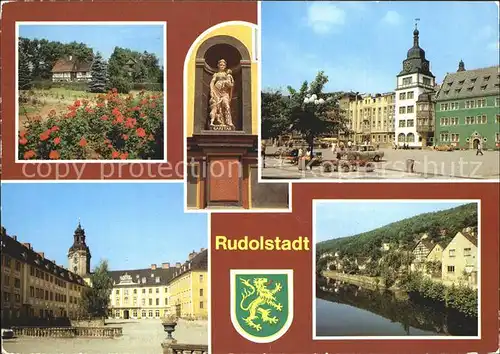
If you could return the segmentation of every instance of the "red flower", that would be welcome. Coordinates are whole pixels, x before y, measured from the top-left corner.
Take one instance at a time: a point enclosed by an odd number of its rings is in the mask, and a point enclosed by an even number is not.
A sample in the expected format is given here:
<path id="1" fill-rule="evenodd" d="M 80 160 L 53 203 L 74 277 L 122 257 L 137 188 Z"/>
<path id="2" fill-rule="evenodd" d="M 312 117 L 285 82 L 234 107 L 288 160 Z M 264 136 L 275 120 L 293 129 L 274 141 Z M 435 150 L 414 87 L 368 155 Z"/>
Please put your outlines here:
<path id="1" fill-rule="evenodd" d="M 139 116 L 142 118 L 146 117 L 145 116 L 145 115 L 142 111 Z"/>
<path id="2" fill-rule="evenodd" d="M 24 137 L 26 133 L 26 131 L 22 130 L 24 131 L 21 131 L 19 135 L 21 136 L 19 137 Z"/>
<path id="3" fill-rule="evenodd" d="M 146 135 L 146 131 L 142 128 L 138 128 L 136 131 L 137 135 L 140 137 L 145 137 Z"/>
<path id="4" fill-rule="evenodd" d="M 61 138 L 60 137 L 55 137 L 57 138 L 54 138 L 53 142 L 56 146 L 57 145 L 61 142 Z"/>
<path id="5" fill-rule="evenodd" d="M 156 107 L 156 103 L 154 102 L 152 102 L 150 106 L 151 108 L 155 108 Z"/>
<path id="6" fill-rule="evenodd" d="M 112 154 L 112 158 L 118 158 L 120 155 L 121 154 L 117 151 L 113 151 Z"/>
<path id="7" fill-rule="evenodd" d="M 127 118 L 127 119 L 125 124 L 127 128 L 133 128 L 136 124 L 136 119 L 132 118 Z"/>
<path id="8" fill-rule="evenodd" d="M 74 107 L 80 107 L 81 105 L 81 101 L 80 100 L 76 100 L 74 103 Z"/>
<path id="9" fill-rule="evenodd" d="M 24 153 L 24 159 L 29 159 L 36 156 L 36 154 L 33 150 L 29 150 Z"/>
<path id="10" fill-rule="evenodd" d="M 123 152 L 120 156 L 120 159 L 123 160 L 127 159 L 128 157 L 128 152 L 124 153 Z"/>
<path id="11" fill-rule="evenodd" d="M 25 137 L 22 137 L 19 141 L 20 144 L 22 145 L 26 145 L 28 141 Z"/>
<path id="12" fill-rule="evenodd" d="M 72 110 L 73 111 L 68 112 L 65 116 L 66 118 L 70 118 L 75 117 L 76 113 L 76 112 Z"/>
<path id="13" fill-rule="evenodd" d="M 48 139 L 49 139 L 50 135 L 50 130 L 48 131 L 46 131 L 40 134 L 40 141 L 44 141 Z"/>
<path id="14" fill-rule="evenodd" d="M 101 116 L 101 120 L 105 121 L 109 119 L 110 118 L 106 115 L 102 115 L 104 116 Z"/>
<path id="15" fill-rule="evenodd" d="M 129 135 L 123 134 L 122 137 L 124 140 L 128 140 L 129 137 L 127 136 Z"/>
<path id="16" fill-rule="evenodd" d="M 86 139 L 82 137 L 80 141 L 79 140 L 79 144 L 81 147 L 85 147 L 87 144 L 87 143 Z"/>
<path id="17" fill-rule="evenodd" d="M 49 155 L 49 158 L 53 160 L 59 159 L 60 157 L 60 155 L 58 151 L 54 150 L 52 150 Z"/>
<path id="18" fill-rule="evenodd" d="M 112 114 L 116 116 L 121 115 L 121 113 L 117 107 L 115 107 L 114 109 L 113 107 Z"/>
<path id="19" fill-rule="evenodd" d="M 119 115 L 121 116 L 117 116 L 115 120 L 117 124 L 118 123 L 122 123 L 123 121 L 123 116 Z"/>
<path id="20" fill-rule="evenodd" d="M 52 131 L 50 132 L 55 132 L 59 130 L 60 128 L 57 126 L 53 126 L 50 130 Z"/>
<path id="21" fill-rule="evenodd" d="M 145 98 L 141 100 L 140 103 L 142 105 L 144 105 L 149 101 Z"/>

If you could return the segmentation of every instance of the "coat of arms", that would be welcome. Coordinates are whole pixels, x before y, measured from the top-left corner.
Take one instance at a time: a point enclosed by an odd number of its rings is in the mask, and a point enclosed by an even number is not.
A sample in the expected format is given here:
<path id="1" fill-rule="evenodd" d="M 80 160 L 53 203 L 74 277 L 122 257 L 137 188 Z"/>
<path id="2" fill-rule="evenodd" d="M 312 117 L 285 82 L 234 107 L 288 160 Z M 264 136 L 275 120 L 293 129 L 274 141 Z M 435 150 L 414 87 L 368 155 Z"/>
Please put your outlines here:
<path id="1" fill-rule="evenodd" d="M 240 335 L 253 342 L 260 343 L 268 343 L 277 340 L 289 329 L 293 319 L 293 270 L 270 270 L 256 269 L 254 270 L 231 270 L 231 318 L 233 325 Z"/>

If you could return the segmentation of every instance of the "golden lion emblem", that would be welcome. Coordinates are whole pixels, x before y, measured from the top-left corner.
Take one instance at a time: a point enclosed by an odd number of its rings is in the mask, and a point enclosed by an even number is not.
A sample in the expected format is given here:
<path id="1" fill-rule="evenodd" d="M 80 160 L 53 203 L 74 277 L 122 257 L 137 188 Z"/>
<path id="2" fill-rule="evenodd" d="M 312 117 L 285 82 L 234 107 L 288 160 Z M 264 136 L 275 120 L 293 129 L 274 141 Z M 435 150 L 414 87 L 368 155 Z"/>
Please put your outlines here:
<path id="1" fill-rule="evenodd" d="M 255 322 L 260 319 L 263 323 L 276 324 L 280 320 L 275 316 L 271 316 L 271 310 L 274 309 L 278 311 L 282 311 L 283 306 L 279 303 L 276 300 L 275 294 L 281 291 L 282 287 L 280 283 L 276 282 L 272 290 L 267 287 L 272 283 L 266 278 L 255 278 L 252 283 L 246 279 L 241 279 L 242 284 L 248 287 L 242 291 L 242 298 L 240 302 L 240 309 L 248 312 L 248 317 L 242 318 L 247 325 L 257 331 L 263 330 L 261 324 Z M 245 306 L 246 300 L 255 295 L 257 296 Z M 266 305 L 272 308 L 267 309 L 262 307 Z"/>

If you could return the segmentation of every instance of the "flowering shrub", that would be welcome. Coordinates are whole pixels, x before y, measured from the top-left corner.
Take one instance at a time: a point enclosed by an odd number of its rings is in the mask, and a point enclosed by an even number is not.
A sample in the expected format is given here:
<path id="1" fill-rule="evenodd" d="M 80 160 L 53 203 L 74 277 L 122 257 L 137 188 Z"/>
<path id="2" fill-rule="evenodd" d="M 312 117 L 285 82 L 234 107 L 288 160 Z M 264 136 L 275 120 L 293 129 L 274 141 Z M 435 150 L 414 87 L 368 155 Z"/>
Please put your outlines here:
<path id="1" fill-rule="evenodd" d="M 143 90 L 136 96 L 131 94 L 125 97 L 120 96 L 115 88 L 106 94 L 97 95 L 92 101 L 84 100 L 78 100 L 68 107 L 66 112 L 58 114 L 55 110 L 51 111 L 46 119 L 39 116 L 26 122 L 23 130 L 19 132 L 19 159 L 30 160 L 55 160 L 100 159 L 104 160 L 119 159 L 138 159 L 142 160 L 153 159 L 163 159 L 164 150 L 163 99 L 161 95 L 146 94 Z"/>

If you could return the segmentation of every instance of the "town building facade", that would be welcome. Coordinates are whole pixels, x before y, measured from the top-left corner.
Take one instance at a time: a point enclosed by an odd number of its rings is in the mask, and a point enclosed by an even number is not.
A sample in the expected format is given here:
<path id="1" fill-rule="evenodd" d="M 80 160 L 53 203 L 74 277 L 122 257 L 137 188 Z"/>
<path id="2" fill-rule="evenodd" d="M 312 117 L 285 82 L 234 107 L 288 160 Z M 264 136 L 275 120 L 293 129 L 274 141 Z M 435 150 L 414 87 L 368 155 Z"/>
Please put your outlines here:
<path id="1" fill-rule="evenodd" d="M 394 131 L 395 93 L 390 92 L 381 94 L 369 95 L 371 94 L 350 96 L 341 99 L 345 100 L 349 98 L 349 104 L 346 112 L 352 132 L 350 139 L 357 144 L 363 144 L 367 142 L 381 146 L 390 146 L 394 140 Z"/>
<path id="2" fill-rule="evenodd" d="M 55 63 L 51 71 L 52 73 L 52 81 L 57 82 L 73 82 L 78 81 L 87 82 L 91 80 L 91 63 L 78 60 L 75 56 L 69 54 L 69 56 L 61 58 Z"/>
<path id="3" fill-rule="evenodd" d="M 479 143 L 486 149 L 500 148 L 500 81 L 499 66 L 470 70 L 466 70 L 464 62 L 460 61 L 458 71 L 446 75 L 436 98 L 436 133 L 437 145 L 445 145 L 461 149 L 475 149 Z"/>
<path id="4" fill-rule="evenodd" d="M 423 146 L 422 138 L 417 129 L 416 121 L 417 117 L 416 104 L 418 99 L 421 94 L 434 91 L 435 85 L 435 78 L 430 69 L 430 62 L 426 59 L 424 50 L 419 45 L 419 32 L 416 27 L 413 33 L 413 47 L 408 50 L 407 57 L 403 62 L 403 69 L 397 76 L 397 87 L 395 91 L 395 131 L 396 143 L 400 146 L 406 145 L 411 148 L 420 148 Z"/>
<path id="5" fill-rule="evenodd" d="M 83 278 L 46 258 L 44 252 L 36 252 L 29 243 L 22 243 L 17 240 L 17 236 L 9 236 L 3 227 L 1 234 L 2 288 L 1 314 L 2 322 L 7 324 L 28 325 L 42 321 L 67 318 L 74 318 L 78 315 L 82 292 L 87 286 Z"/>
<path id="6" fill-rule="evenodd" d="M 458 232 L 442 252 L 442 276 L 443 280 L 455 282 L 464 282 L 475 285 L 477 284 L 478 276 L 478 244 L 477 235 L 471 230 L 465 230 Z"/>

